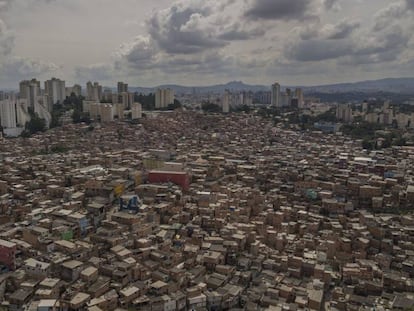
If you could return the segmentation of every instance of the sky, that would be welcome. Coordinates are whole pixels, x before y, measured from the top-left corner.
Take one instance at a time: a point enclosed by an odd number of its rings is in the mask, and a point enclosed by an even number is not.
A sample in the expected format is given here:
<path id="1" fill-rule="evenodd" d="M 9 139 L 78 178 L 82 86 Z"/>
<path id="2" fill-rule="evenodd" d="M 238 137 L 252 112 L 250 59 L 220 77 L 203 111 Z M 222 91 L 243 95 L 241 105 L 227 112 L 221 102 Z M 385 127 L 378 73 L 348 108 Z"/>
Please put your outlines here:
<path id="1" fill-rule="evenodd" d="M 414 77 L 414 0 L 156 0 L 0 0 L 0 88 L 17 88 L 19 80 L 37 78 L 42 81 L 54 77 L 66 80 L 67 85 L 78 83 L 83 85 L 88 81 L 98 81 L 105 86 L 115 86 L 117 81 L 123 81 L 132 86 L 155 86 L 163 84 L 179 84 L 193 86 L 217 84 L 235 80 L 253 84 L 269 85 L 277 81 L 285 85 L 315 85 L 396 77 Z"/>

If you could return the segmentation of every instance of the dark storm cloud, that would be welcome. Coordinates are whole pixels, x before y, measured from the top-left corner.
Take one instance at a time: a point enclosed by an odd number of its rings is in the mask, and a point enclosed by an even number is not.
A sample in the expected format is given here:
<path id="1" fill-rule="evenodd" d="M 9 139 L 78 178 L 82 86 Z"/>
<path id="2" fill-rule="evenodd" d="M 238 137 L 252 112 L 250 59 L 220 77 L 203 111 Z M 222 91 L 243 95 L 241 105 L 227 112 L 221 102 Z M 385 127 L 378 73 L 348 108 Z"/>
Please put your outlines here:
<path id="1" fill-rule="evenodd" d="M 333 59 L 339 59 L 340 63 L 346 64 L 375 63 L 393 61 L 397 59 L 402 52 L 406 50 L 411 36 L 404 32 L 402 28 L 398 26 L 394 26 L 383 32 L 374 34 L 365 34 L 360 38 L 346 38 L 337 40 L 321 39 L 299 40 L 285 48 L 285 57 L 291 60 L 303 62 L 321 61 Z"/>
<path id="2" fill-rule="evenodd" d="M 251 7 L 245 12 L 245 16 L 251 19 L 286 20 L 304 19 L 307 16 L 314 1 L 310 0 L 253 0 L 253 3 L 251 3 Z"/>
<path id="3" fill-rule="evenodd" d="M 319 61 L 338 58 L 344 56 L 348 54 L 352 51 L 352 46 L 348 42 L 342 41 L 336 41 L 320 39 L 314 39 L 310 40 L 306 40 L 300 41 L 297 44 L 293 45 L 286 49 L 285 54 L 286 58 L 292 59 L 296 61 L 306 62 L 313 61 Z"/>

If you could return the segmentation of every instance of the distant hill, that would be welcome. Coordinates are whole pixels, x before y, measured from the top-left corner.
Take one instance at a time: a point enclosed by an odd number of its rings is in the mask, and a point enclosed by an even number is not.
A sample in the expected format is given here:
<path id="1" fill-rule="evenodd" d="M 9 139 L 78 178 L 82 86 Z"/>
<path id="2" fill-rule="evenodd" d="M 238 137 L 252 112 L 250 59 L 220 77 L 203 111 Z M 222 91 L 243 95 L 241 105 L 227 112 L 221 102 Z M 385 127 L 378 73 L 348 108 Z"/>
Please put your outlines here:
<path id="1" fill-rule="evenodd" d="M 170 85 L 161 85 L 157 87 L 152 88 L 134 87 L 129 87 L 129 90 L 133 92 L 145 93 L 154 92 L 158 88 L 169 88 L 174 90 L 178 94 L 189 94 L 196 93 L 194 94 L 217 93 L 223 93 L 227 89 L 231 91 L 251 91 L 255 92 L 260 91 L 266 91 L 270 90 L 270 86 L 256 85 L 251 85 L 245 84 L 240 81 L 233 81 L 226 84 L 215 85 L 209 86 L 192 86 Z"/>
<path id="2" fill-rule="evenodd" d="M 385 78 L 387 79 L 375 80 L 371 80 L 352 83 L 344 83 L 338 84 L 326 85 L 307 87 L 302 87 L 306 93 L 338 93 L 359 92 L 364 93 L 383 92 L 387 93 L 408 94 L 414 94 L 414 78 Z"/>
<path id="3" fill-rule="evenodd" d="M 402 94 L 414 94 L 414 78 L 385 78 L 387 79 L 375 80 L 371 80 L 352 83 L 347 83 L 302 87 L 305 93 L 328 93 L 326 94 L 355 92 L 362 93 L 373 93 L 380 92 Z M 227 89 L 231 91 L 251 91 L 255 92 L 260 91 L 269 91 L 271 86 L 259 85 L 252 85 L 246 84 L 240 81 L 233 81 L 226 84 L 221 84 L 209 86 L 185 86 L 170 84 L 149 88 L 147 87 L 131 87 L 129 88 L 131 92 L 147 93 L 154 92 L 158 88 L 171 88 L 178 94 L 191 94 L 222 93 Z M 282 90 L 287 87 L 294 88 L 297 86 L 282 86 Z"/>

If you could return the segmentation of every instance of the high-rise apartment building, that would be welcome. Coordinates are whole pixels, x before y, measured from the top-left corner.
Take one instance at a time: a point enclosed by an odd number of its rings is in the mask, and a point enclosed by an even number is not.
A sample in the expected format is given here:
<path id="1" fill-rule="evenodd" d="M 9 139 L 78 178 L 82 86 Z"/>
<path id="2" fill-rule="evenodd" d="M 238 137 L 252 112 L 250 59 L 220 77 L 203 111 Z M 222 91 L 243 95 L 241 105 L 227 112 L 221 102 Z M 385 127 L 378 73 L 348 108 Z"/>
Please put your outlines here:
<path id="1" fill-rule="evenodd" d="M 0 123 L 3 128 L 16 128 L 16 104 L 14 100 L 7 99 L 5 100 L 0 101 Z"/>
<path id="2" fill-rule="evenodd" d="M 170 89 L 157 89 L 155 96 L 155 107 L 156 109 L 165 108 L 169 105 L 174 103 L 174 99 L 175 95 L 174 94 L 174 90 Z"/>
<path id="3" fill-rule="evenodd" d="M 336 110 L 336 118 L 339 120 L 347 123 L 352 122 L 353 118 L 353 113 L 352 108 L 350 104 L 338 104 Z"/>
<path id="4" fill-rule="evenodd" d="M 105 88 L 103 91 L 102 96 L 102 100 L 103 100 L 108 103 L 109 102 L 110 102 L 114 103 L 113 98 L 114 93 L 113 95 L 111 88 L 110 90 L 110 88 Z"/>
<path id="5" fill-rule="evenodd" d="M 134 93 L 122 92 L 123 93 L 113 94 L 112 95 L 112 103 L 116 104 L 119 103 L 123 105 L 124 109 L 128 109 L 129 110 L 134 102 Z"/>
<path id="6" fill-rule="evenodd" d="M 101 104 L 100 107 L 100 114 L 101 122 L 110 122 L 114 120 L 114 114 L 115 110 L 113 105 L 109 104 Z"/>
<path id="7" fill-rule="evenodd" d="M 117 90 L 118 94 L 125 92 L 128 92 L 128 85 L 127 83 L 119 82 L 118 82 L 117 86 Z"/>
<path id="8" fill-rule="evenodd" d="M 131 108 L 131 112 L 132 118 L 133 120 L 142 118 L 142 107 L 141 103 L 133 103 Z"/>
<path id="9" fill-rule="evenodd" d="M 260 104 L 266 105 L 270 105 L 271 103 L 271 95 L 272 95 L 270 91 L 259 91 L 254 94 L 254 101 Z"/>
<path id="10" fill-rule="evenodd" d="M 102 87 L 98 82 L 94 82 L 93 85 L 91 81 L 87 82 L 87 90 L 86 94 L 87 100 L 90 100 L 100 102 L 100 101 L 102 98 Z"/>
<path id="11" fill-rule="evenodd" d="M 275 107 L 280 107 L 280 84 L 278 83 L 276 83 L 272 85 L 271 90 L 271 105 Z"/>
<path id="12" fill-rule="evenodd" d="M 298 102 L 298 108 L 303 108 L 304 104 L 304 99 L 303 90 L 300 88 L 296 88 L 295 93 L 295 97 L 297 98 Z"/>
<path id="13" fill-rule="evenodd" d="M 80 85 L 76 84 L 72 87 L 66 87 L 66 96 L 68 97 L 72 95 L 72 93 L 76 96 L 81 96 L 82 94 L 82 87 Z"/>
<path id="14" fill-rule="evenodd" d="M 35 80 L 37 79 L 31 79 L 33 80 L 29 80 L 21 81 L 19 85 L 19 97 L 27 100 L 27 103 L 29 107 L 33 108 L 38 99 L 38 97 L 42 95 L 41 94 L 40 81 Z"/>
<path id="15" fill-rule="evenodd" d="M 230 110 L 231 94 L 228 90 L 225 90 L 224 97 L 223 95 L 222 102 L 222 112 L 225 113 L 229 113 Z"/>
<path id="16" fill-rule="evenodd" d="M 50 112 L 52 109 L 53 105 L 57 104 L 58 103 L 62 104 L 66 97 L 66 94 L 65 81 L 55 78 L 53 78 L 50 80 L 45 81 L 44 86 L 45 84 L 45 92 L 48 96 L 47 101 L 48 99 L 48 102 L 44 102 L 44 104 Z"/>

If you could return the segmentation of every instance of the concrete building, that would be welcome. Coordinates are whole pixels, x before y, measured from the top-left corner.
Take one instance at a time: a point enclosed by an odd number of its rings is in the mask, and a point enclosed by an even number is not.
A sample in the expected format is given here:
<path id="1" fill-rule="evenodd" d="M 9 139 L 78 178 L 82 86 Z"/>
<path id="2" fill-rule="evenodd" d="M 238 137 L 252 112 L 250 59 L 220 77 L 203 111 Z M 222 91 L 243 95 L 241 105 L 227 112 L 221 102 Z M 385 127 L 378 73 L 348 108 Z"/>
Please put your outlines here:
<path id="1" fill-rule="evenodd" d="M 134 95 L 133 93 L 123 92 L 122 93 L 118 93 L 112 94 L 111 99 L 112 103 L 115 104 L 121 104 L 123 105 L 124 109 L 129 110 L 134 102 Z"/>
<path id="2" fill-rule="evenodd" d="M 126 92 L 128 92 L 128 85 L 127 83 L 119 82 L 118 81 L 117 88 L 117 92 L 118 94 Z"/>
<path id="3" fill-rule="evenodd" d="M 288 92 L 280 94 L 279 99 L 279 103 L 280 107 L 290 107 L 291 103 L 292 96 L 291 98 L 290 92 Z"/>
<path id="4" fill-rule="evenodd" d="M 303 90 L 300 88 L 296 88 L 295 93 L 295 97 L 297 98 L 298 102 L 298 108 L 300 109 L 304 107 L 304 99 Z"/>
<path id="5" fill-rule="evenodd" d="M 125 111 L 124 107 L 122 103 L 118 103 L 116 104 L 112 104 L 113 108 L 113 112 L 114 116 L 115 116 L 120 120 L 124 119 L 124 111 Z"/>
<path id="6" fill-rule="evenodd" d="M 0 125 L 4 128 L 15 128 L 17 123 L 16 112 L 16 105 L 15 101 L 11 100 L 4 100 L 0 101 Z"/>
<path id="7" fill-rule="evenodd" d="M 133 121 L 134 119 L 138 119 L 142 118 L 142 107 L 141 103 L 134 103 L 131 108 L 132 117 Z"/>
<path id="8" fill-rule="evenodd" d="M 33 108 L 35 103 L 41 95 L 40 81 L 36 80 L 37 79 L 33 79 L 31 80 L 25 80 L 20 82 L 19 87 L 19 97 L 22 99 L 27 99 L 28 106 L 32 108 Z"/>
<path id="9" fill-rule="evenodd" d="M 65 81 L 55 78 L 53 78 L 50 80 L 45 81 L 44 86 L 45 84 L 45 93 L 50 97 L 48 98 L 49 102 L 47 104 L 49 111 L 51 111 L 50 107 L 58 103 L 62 104 L 65 98 L 66 98 L 66 94 Z"/>
<path id="10" fill-rule="evenodd" d="M 0 263 L 9 268 L 7 269 L 14 270 L 15 268 L 15 257 L 17 249 L 17 245 L 14 243 L 4 240 L 0 239 Z"/>
<path id="11" fill-rule="evenodd" d="M 352 122 L 353 118 L 353 113 L 352 108 L 350 104 L 338 104 L 336 110 L 336 117 L 337 119 L 347 123 Z"/>
<path id="12" fill-rule="evenodd" d="M 223 96 L 222 101 L 222 112 L 225 113 L 229 113 L 230 109 L 231 94 L 230 93 L 228 90 L 226 90 Z"/>
<path id="13" fill-rule="evenodd" d="M 44 119 L 46 122 L 46 127 L 48 128 L 50 125 L 52 117 L 51 114 L 52 109 L 50 106 L 51 101 L 47 102 L 48 98 L 47 97 L 43 100 L 39 100 L 35 102 L 34 107 L 34 111 L 39 117 Z"/>
<path id="14" fill-rule="evenodd" d="M 110 122 L 114 120 L 114 106 L 110 104 L 101 104 L 100 111 L 101 122 Z"/>
<path id="15" fill-rule="evenodd" d="M 174 103 L 175 93 L 174 95 L 174 90 L 170 89 L 157 89 L 155 96 L 155 108 L 158 109 L 167 108 L 168 106 L 169 105 Z"/>
<path id="16" fill-rule="evenodd" d="M 7 99 L 0 102 L 0 125 L 2 126 L 4 135 L 7 137 L 16 137 L 20 135 L 24 129 L 25 123 L 31 119 L 27 112 L 26 114 L 27 117 L 23 120 L 18 119 L 18 111 L 20 114 L 20 110 L 17 106 L 17 101 L 14 99 Z"/>
<path id="17" fill-rule="evenodd" d="M 276 83 L 271 86 L 271 105 L 278 108 L 281 106 L 280 103 L 280 84 L 278 83 Z"/>
<path id="18" fill-rule="evenodd" d="M 86 96 L 87 100 L 91 100 L 99 102 L 102 98 L 102 87 L 98 82 L 94 82 L 93 85 L 91 81 L 87 82 L 86 91 Z"/>
<path id="19" fill-rule="evenodd" d="M 254 95 L 254 102 L 257 103 L 264 105 L 270 105 L 272 100 L 272 92 L 270 91 L 259 91 L 261 92 L 256 92 Z"/>
<path id="20" fill-rule="evenodd" d="M 80 85 L 76 84 L 74 86 L 70 87 L 66 87 L 66 95 L 67 97 L 71 96 L 72 93 L 76 95 L 74 96 L 81 96 L 82 94 L 82 87 Z"/>

